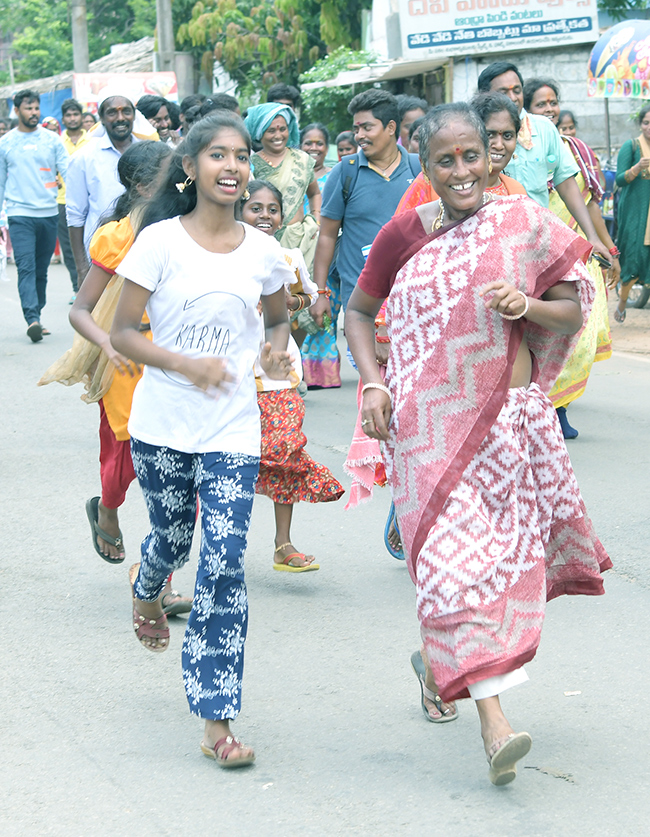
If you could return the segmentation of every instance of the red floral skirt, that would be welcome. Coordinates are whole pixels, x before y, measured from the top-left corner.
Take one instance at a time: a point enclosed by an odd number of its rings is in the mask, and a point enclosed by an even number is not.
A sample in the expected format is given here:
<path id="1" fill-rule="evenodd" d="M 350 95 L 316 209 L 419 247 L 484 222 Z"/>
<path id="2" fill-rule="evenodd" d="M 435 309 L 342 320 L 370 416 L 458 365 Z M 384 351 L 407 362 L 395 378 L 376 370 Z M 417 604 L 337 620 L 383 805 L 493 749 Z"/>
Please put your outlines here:
<path id="1" fill-rule="evenodd" d="M 269 392 L 258 392 L 258 405 L 260 410 L 262 435 L 260 470 L 255 492 L 270 497 L 275 503 L 288 504 L 304 501 L 314 503 L 336 501 L 344 492 L 343 488 L 326 467 L 314 461 L 304 450 L 307 439 L 301 429 L 305 412 L 304 402 L 295 389 L 286 389 Z"/>

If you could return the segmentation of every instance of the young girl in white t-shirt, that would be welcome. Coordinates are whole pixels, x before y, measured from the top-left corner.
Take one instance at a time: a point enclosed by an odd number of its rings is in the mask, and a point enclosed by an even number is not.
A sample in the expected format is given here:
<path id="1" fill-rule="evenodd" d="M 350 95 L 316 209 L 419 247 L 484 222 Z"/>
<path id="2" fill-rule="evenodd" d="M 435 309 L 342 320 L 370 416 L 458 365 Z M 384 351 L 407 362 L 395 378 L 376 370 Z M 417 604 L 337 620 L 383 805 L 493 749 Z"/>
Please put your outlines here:
<path id="1" fill-rule="evenodd" d="M 259 348 L 257 304 L 261 295 L 267 339 L 259 358 L 267 376 L 284 380 L 291 375 L 291 361 L 286 350 L 289 333 L 284 286 L 293 277 L 277 241 L 235 219 L 235 206 L 244 193 L 249 177 L 250 138 L 241 119 L 229 113 L 219 112 L 196 123 L 172 161 L 163 185 L 145 209 L 140 233 L 117 271 L 126 278 L 110 336 L 117 351 L 145 365 L 143 377 L 135 390 L 129 423 L 134 467 L 148 507 L 151 529 L 141 548 L 142 562 L 132 568 L 133 624 L 139 641 L 152 652 L 167 649 L 169 632 L 159 599 L 168 574 L 188 561 L 199 495 L 202 532 L 195 592 L 182 649 L 183 678 L 191 711 L 206 720 L 201 750 L 224 767 L 237 767 L 253 762 L 254 752 L 232 736 L 228 723 L 239 713 L 247 614 L 243 559 L 260 458 L 260 424 L 253 367 Z M 151 323 L 152 343 L 138 329 L 146 306 Z"/>
<path id="2" fill-rule="evenodd" d="M 303 376 L 299 349 L 294 339 L 290 336 L 288 350 L 295 362 L 290 381 L 271 380 L 256 367 L 257 398 L 261 416 L 262 432 L 261 462 L 256 491 L 273 499 L 276 527 L 273 569 L 294 573 L 301 573 L 319 569 L 314 556 L 300 552 L 293 545 L 290 532 L 294 505 L 301 501 L 315 503 L 335 501 L 345 492 L 328 468 L 310 458 L 305 449 L 307 440 L 302 428 L 306 408 L 297 388 Z M 283 221 L 282 193 L 268 181 L 257 179 L 249 182 L 248 193 L 239 203 L 242 221 L 272 236 L 281 228 Z M 288 310 L 295 312 L 308 308 L 317 298 L 319 289 L 309 276 L 302 253 L 297 249 L 284 249 L 285 258 L 294 271 L 292 284 L 286 288 Z"/>

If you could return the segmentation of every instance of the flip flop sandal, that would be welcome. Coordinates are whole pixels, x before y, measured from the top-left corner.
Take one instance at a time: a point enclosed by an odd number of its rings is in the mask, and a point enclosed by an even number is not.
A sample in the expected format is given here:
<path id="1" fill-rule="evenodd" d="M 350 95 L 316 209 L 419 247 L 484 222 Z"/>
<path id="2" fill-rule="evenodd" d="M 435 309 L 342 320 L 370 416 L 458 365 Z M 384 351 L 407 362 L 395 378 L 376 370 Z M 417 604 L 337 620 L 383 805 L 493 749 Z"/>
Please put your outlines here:
<path id="1" fill-rule="evenodd" d="M 49 329 L 44 326 L 42 326 L 42 330 L 41 332 L 43 336 L 51 336 L 51 331 L 49 331 Z"/>
<path id="2" fill-rule="evenodd" d="M 282 564 L 274 561 L 273 566 L 274 570 L 286 572 L 299 573 L 311 571 L 315 571 L 320 569 L 320 565 L 315 563 L 302 566 L 294 566 L 290 565 L 290 561 L 296 558 L 304 559 L 307 556 L 303 553 L 297 552 L 292 552 L 283 559 Z M 287 543 L 281 545 L 274 550 L 275 555 L 276 554 L 291 544 Z"/>
<path id="3" fill-rule="evenodd" d="M 140 614 L 137 610 L 136 605 L 136 598 L 134 592 L 134 584 L 139 571 L 140 564 L 136 563 L 129 568 L 129 580 L 131 588 L 133 611 L 133 626 L 138 640 L 146 650 L 156 653 L 164 652 L 168 648 L 169 644 L 170 632 L 165 613 L 155 619 L 148 619 Z M 163 644 L 152 646 L 144 641 L 145 638 L 154 639 Z"/>
<path id="4" fill-rule="evenodd" d="M 94 549 L 101 558 L 111 564 L 121 564 L 125 559 L 123 539 L 121 530 L 117 538 L 111 536 L 102 529 L 98 524 L 98 506 L 100 499 L 99 497 L 92 497 L 86 503 L 86 513 L 91 526 L 91 533 Z M 104 554 L 101 550 L 98 543 L 98 537 L 106 541 L 108 544 L 121 551 L 121 556 L 113 557 Z"/>
<path id="5" fill-rule="evenodd" d="M 218 740 L 212 748 L 201 742 L 201 749 L 204 755 L 209 758 L 214 759 L 221 767 L 229 769 L 243 767 L 252 764 L 255 760 L 255 754 L 231 760 L 227 758 L 233 751 L 240 749 L 245 747 L 235 736 L 229 735 Z M 221 748 L 221 754 L 217 753 Z"/>
<path id="6" fill-rule="evenodd" d="M 39 322 L 34 322 L 28 327 L 27 331 L 27 335 L 34 343 L 38 342 L 42 340 L 43 332 L 43 328 Z"/>
<path id="7" fill-rule="evenodd" d="M 617 307 L 614 312 L 614 317 L 615 321 L 619 323 L 623 323 L 625 321 L 626 315 L 626 310 L 620 311 L 619 311 L 618 307 Z"/>
<path id="8" fill-rule="evenodd" d="M 516 762 L 522 758 L 530 751 L 532 744 L 532 737 L 526 732 L 513 733 L 493 743 L 487 756 L 490 767 L 489 772 L 489 779 L 495 786 L 501 786 L 512 782 L 516 777 L 517 773 Z"/>
<path id="9" fill-rule="evenodd" d="M 161 601 L 164 614 L 168 616 L 173 616 L 190 612 L 193 604 L 192 600 L 185 600 L 177 590 L 172 590 L 162 594 Z M 178 600 L 174 602 L 174 601 L 166 605 L 165 600 L 169 598 L 176 599 Z"/>
<path id="10" fill-rule="evenodd" d="M 411 664 L 420 684 L 421 692 L 421 707 L 426 720 L 432 723 L 445 723 L 458 719 L 458 709 L 443 709 L 443 702 L 439 694 L 433 692 L 425 686 L 426 670 L 421 656 L 420 651 L 415 651 L 411 656 Z M 424 702 L 425 698 L 433 702 L 436 708 L 440 714 L 440 718 L 432 718 Z"/>
<path id="11" fill-rule="evenodd" d="M 400 550 L 396 550 L 391 544 L 389 538 L 389 533 L 392 525 L 395 531 L 400 538 L 401 541 L 394 504 L 392 502 L 391 504 L 384 532 L 384 543 L 389 553 L 395 558 L 399 560 L 405 560 L 405 554 L 402 547 Z"/>

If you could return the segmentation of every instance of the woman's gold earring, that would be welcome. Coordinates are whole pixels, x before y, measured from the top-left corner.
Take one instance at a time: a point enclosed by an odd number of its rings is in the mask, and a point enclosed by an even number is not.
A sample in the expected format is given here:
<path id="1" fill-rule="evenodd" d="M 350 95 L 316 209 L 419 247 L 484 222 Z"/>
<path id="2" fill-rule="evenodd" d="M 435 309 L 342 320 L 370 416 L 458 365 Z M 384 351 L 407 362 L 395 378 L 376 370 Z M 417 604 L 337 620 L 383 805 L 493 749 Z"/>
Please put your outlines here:
<path id="1" fill-rule="evenodd" d="M 244 193 L 242 194 L 242 198 L 245 202 L 246 201 L 250 199 L 250 193 L 248 189 L 245 189 Z"/>
<path id="2" fill-rule="evenodd" d="M 488 171 L 490 175 L 493 171 L 493 168 L 491 160 L 489 158 L 488 163 Z"/>
<path id="3" fill-rule="evenodd" d="M 193 179 L 188 175 L 185 181 L 174 184 L 181 195 L 189 185 L 190 186 L 193 182 Z"/>

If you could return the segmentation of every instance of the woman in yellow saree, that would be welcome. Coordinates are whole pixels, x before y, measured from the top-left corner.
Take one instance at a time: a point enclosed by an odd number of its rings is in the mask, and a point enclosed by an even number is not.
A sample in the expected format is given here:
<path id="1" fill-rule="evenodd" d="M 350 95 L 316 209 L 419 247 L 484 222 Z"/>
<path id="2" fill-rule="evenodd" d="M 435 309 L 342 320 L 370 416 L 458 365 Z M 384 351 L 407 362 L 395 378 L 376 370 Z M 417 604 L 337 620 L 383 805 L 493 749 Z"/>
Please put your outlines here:
<path id="1" fill-rule="evenodd" d="M 587 267 L 596 285 L 596 297 L 590 318 L 570 359 L 562 371 L 549 396 L 557 410 L 565 439 L 578 437 L 578 431 L 569 424 L 566 414 L 566 407 L 584 393 L 593 363 L 611 357 L 612 347 L 607 308 L 607 297 L 605 279 L 600 265 L 592 258 Z M 575 137 L 562 135 L 562 139 L 568 146 L 579 169 L 576 180 L 595 227 L 601 240 L 610 251 L 612 264 L 608 279 L 608 287 L 614 287 L 620 276 L 620 266 L 617 255 L 618 251 L 607 230 L 598 205 L 603 193 L 599 175 L 599 165 L 593 151 L 583 142 Z M 546 116 L 557 126 L 560 112 L 559 91 L 554 81 L 531 78 L 524 87 L 524 106 L 530 113 Z M 562 200 L 550 182 L 551 191 L 549 203 L 550 210 L 573 230 L 583 237 L 582 231 Z"/>

